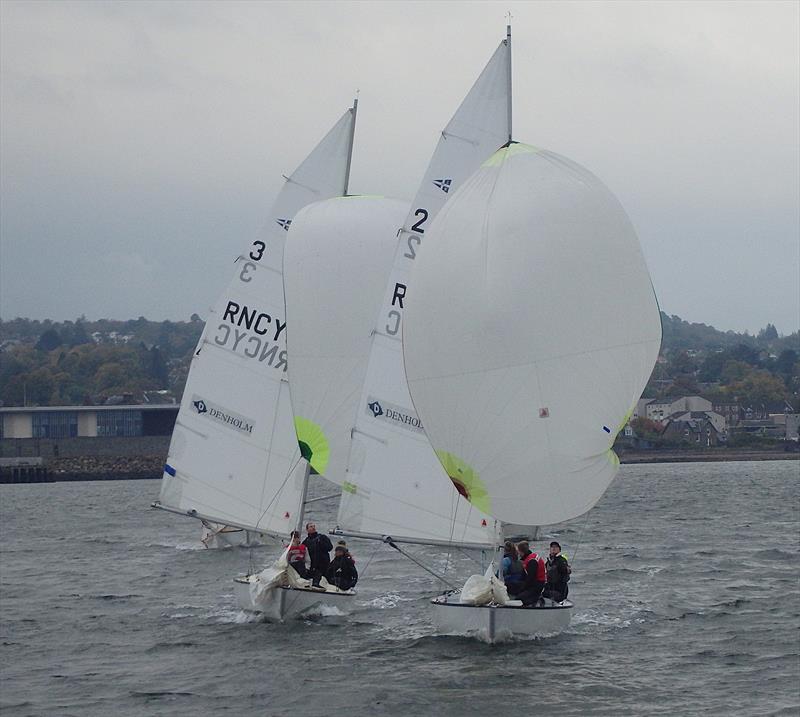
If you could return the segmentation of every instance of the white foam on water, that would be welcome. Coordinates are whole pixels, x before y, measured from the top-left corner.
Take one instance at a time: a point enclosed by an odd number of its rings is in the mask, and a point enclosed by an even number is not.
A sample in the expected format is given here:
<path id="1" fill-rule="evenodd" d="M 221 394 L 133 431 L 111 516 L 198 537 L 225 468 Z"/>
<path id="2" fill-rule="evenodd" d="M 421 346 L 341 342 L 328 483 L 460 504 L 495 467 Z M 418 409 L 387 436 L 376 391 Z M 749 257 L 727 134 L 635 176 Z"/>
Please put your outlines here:
<path id="1" fill-rule="evenodd" d="M 364 607 L 379 609 L 388 609 L 395 608 L 399 602 L 410 602 L 414 600 L 414 598 L 403 597 L 397 594 L 391 593 L 389 594 L 379 596 L 361 604 Z"/>

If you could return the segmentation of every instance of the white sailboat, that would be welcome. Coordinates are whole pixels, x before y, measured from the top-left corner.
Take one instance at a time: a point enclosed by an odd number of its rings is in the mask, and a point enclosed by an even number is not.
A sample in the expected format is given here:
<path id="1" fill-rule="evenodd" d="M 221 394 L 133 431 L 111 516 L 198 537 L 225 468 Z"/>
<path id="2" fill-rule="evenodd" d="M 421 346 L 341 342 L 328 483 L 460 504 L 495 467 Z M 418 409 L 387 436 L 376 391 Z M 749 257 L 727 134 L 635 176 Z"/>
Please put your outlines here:
<path id="1" fill-rule="evenodd" d="M 297 445 L 287 382 L 286 323 L 282 278 L 283 247 L 295 213 L 311 202 L 347 193 L 357 107 L 355 102 L 286 181 L 271 210 L 267 228 L 235 262 L 234 277 L 213 308 L 196 348 L 171 441 L 159 499 L 153 506 L 203 521 L 207 547 L 249 543 L 267 536 L 285 537 L 301 523 L 309 471 Z"/>
<path id="2" fill-rule="evenodd" d="M 293 325 L 288 337 L 290 385 L 297 426 L 305 427 L 324 448 L 327 463 L 320 473 L 343 488 L 335 534 L 385 541 L 402 552 L 399 542 L 458 548 L 487 549 L 494 545 L 493 519 L 458 494 L 466 489 L 456 481 L 450 482 L 436 457 L 411 403 L 402 363 L 401 324 L 410 273 L 431 222 L 454 190 L 508 139 L 510 110 L 510 34 L 502 41 L 443 132 L 409 212 L 383 234 L 390 244 L 382 244 L 367 278 L 360 278 L 359 252 L 351 243 L 349 255 L 324 237 L 325 213 L 336 206 L 332 201 L 305 210 L 309 220 L 317 219 L 316 228 L 296 226 L 285 256 L 284 275 L 288 313 Z M 320 271 L 307 271 L 307 254 L 315 255 Z M 303 251 L 295 248 L 301 232 L 306 234 Z"/>
<path id="3" fill-rule="evenodd" d="M 352 383 L 359 357 L 358 347 L 369 337 L 376 305 L 390 268 L 393 243 L 391 233 L 407 213 L 407 204 L 379 197 L 349 196 L 310 204 L 296 215 L 286 247 L 284 277 L 288 321 L 292 327 L 290 338 L 296 334 L 309 335 L 308 314 L 322 312 L 326 319 L 322 326 L 310 325 L 321 330 L 308 353 L 290 346 L 290 374 L 293 397 L 296 388 L 295 365 L 308 366 L 308 373 L 301 371 L 305 381 L 304 390 L 326 407 L 333 419 L 347 413 L 348 403 L 357 400 L 359 386 Z M 259 612 L 274 620 L 284 620 L 334 608 L 337 614 L 349 612 L 355 590 L 340 590 L 321 579 L 322 589 L 315 589 L 287 565 L 284 555 L 277 562 L 259 573 L 236 578 L 234 582 L 238 604 L 245 610 Z M 326 474 L 331 453 L 328 441 L 316 424 L 302 418 L 295 418 L 297 438 L 304 457 L 317 474 Z M 340 321 L 334 312 L 326 311 L 341 301 L 342 294 L 353 297 L 346 321 Z"/>
<path id="4" fill-rule="evenodd" d="M 406 374 L 416 410 L 443 465 L 457 474 L 469 476 L 469 490 L 479 496 L 481 508 L 501 522 L 534 525 L 555 524 L 584 514 L 599 500 L 615 476 L 619 463 L 611 447 L 645 386 L 658 354 L 662 334 L 657 302 L 636 234 L 619 202 L 595 175 L 568 159 L 528 145 L 510 143 L 495 154 L 455 193 L 430 229 L 428 245 L 414 274 L 414 291 L 405 313 L 403 345 Z M 443 632 L 475 632 L 491 642 L 512 634 L 549 635 L 568 625 L 573 604 L 567 601 L 530 609 L 505 601 L 501 589 L 480 605 L 463 603 L 457 591 L 433 599 L 434 620 Z"/>

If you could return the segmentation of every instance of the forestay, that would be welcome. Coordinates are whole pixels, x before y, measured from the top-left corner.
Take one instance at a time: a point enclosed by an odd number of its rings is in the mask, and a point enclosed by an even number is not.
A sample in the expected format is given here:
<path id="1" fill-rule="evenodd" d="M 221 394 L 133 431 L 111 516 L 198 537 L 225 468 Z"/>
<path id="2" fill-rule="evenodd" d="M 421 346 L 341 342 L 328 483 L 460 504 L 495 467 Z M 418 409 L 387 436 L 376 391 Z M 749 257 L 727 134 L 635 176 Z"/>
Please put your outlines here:
<path id="1" fill-rule="evenodd" d="M 620 203 L 594 175 L 567 158 L 523 144 L 513 144 L 497 152 L 451 199 L 430 230 L 426 249 L 414 275 L 414 292 L 404 320 L 405 367 L 415 405 L 440 456 L 471 476 L 471 487 L 480 497 L 480 506 L 502 521 L 541 525 L 567 520 L 590 510 L 612 481 L 619 463 L 611 447 L 646 384 L 659 352 L 661 333 L 658 306 L 637 237 Z"/>
<path id="2" fill-rule="evenodd" d="M 271 211 L 266 231 L 235 262 L 234 278 L 211 312 L 194 356 L 170 446 L 160 497 L 161 506 L 182 512 L 195 511 L 200 516 L 231 525 L 284 535 L 294 526 L 300 506 L 305 465 L 299 454 L 287 381 L 286 323 L 282 279 L 283 251 L 287 233 L 297 211 L 310 202 L 345 194 L 355 120 L 355 106 L 349 109 L 285 183 Z"/>
<path id="3" fill-rule="evenodd" d="M 340 505 L 339 524 L 342 531 L 392 536 L 397 540 L 488 545 L 494 541 L 494 529 L 487 516 L 464 500 L 443 472 L 411 403 L 402 362 L 401 323 L 406 295 L 410 292 L 409 277 L 428 227 L 451 193 L 488 157 L 507 140 L 510 129 L 510 37 L 501 43 L 442 134 L 406 221 L 398 235 L 392 270 L 374 329 L 367 373 L 356 416 L 350 455 Z"/>
<path id="4" fill-rule="evenodd" d="M 408 203 L 381 197 L 351 196 L 310 204 L 296 216 L 284 256 L 284 286 L 288 319 L 293 327 L 286 340 L 291 359 L 289 374 L 291 395 L 299 441 L 306 457 L 316 471 L 339 485 L 344 483 L 351 433 L 365 376 L 375 318 L 375 312 L 388 280 L 396 241 L 395 233 L 408 212 Z"/>

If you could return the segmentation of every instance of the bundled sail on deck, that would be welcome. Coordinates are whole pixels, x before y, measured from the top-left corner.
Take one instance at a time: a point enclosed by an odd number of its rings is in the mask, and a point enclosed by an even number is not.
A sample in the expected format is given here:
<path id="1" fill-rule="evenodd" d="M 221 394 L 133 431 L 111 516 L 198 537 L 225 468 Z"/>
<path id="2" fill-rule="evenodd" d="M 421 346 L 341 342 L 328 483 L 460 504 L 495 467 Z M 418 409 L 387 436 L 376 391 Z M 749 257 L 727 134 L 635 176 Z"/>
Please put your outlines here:
<path id="1" fill-rule="evenodd" d="M 418 264 L 404 322 L 404 359 L 414 404 L 444 467 L 470 477 L 470 498 L 474 490 L 483 509 L 504 522 L 543 525 L 567 520 L 590 510 L 614 478 L 619 462 L 611 447 L 648 380 L 659 351 L 662 330 L 656 299 L 635 231 L 620 204 L 603 183 L 583 167 L 557 154 L 515 143 L 500 150 L 469 179 L 444 208 L 431 229 L 423 258 Z"/>
<path id="2" fill-rule="evenodd" d="M 283 252 L 287 234 L 297 211 L 309 203 L 346 193 L 355 121 L 355 105 L 346 112 L 285 183 L 272 208 L 266 231 L 236 260 L 233 279 L 212 310 L 194 355 L 165 466 L 159 506 L 237 527 L 284 535 L 295 525 L 302 500 L 305 466 L 298 449 L 287 381 L 286 318 L 282 279 Z"/>
<path id="3" fill-rule="evenodd" d="M 480 504 L 472 505 L 459 495 L 460 484 L 448 481 L 425 435 L 425 429 L 414 411 L 405 378 L 400 340 L 405 297 L 413 291 L 408 280 L 429 226 L 452 192 L 510 137 L 510 35 L 499 46 L 442 134 L 422 182 L 399 233 L 396 225 L 390 229 L 394 255 L 380 291 L 371 298 L 358 284 L 348 286 L 345 276 L 306 277 L 309 292 L 314 281 L 332 282 L 341 288 L 338 300 L 317 310 L 326 312 L 314 321 L 312 310 L 296 323 L 290 336 L 292 397 L 298 421 L 312 420 L 326 436 L 328 461 L 324 476 L 343 487 L 338 520 L 341 532 L 376 537 L 388 534 L 399 541 L 484 546 L 494 541 L 493 523 L 481 510 Z M 326 423 L 328 410 L 321 407 L 326 400 L 336 406 L 315 387 L 314 362 L 295 362 L 295 355 L 311 350 L 316 340 L 325 353 L 327 369 L 347 378 L 348 405 L 356 382 L 362 391 L 345 424 L 338 423 L 342 415 Z M 353 308 L 369 301 L 378 313 L 367 326 L 371 335 L 361 334 L 358 344 L 351 347 L 360 355 L 333 357 L 335 336 L 321 334 L 332 321 L 349 324 Z M 291 314 L 295 307 L 287 286 L 287 307 Z M 331 256 L 331 262 L 343 259 Z"/>

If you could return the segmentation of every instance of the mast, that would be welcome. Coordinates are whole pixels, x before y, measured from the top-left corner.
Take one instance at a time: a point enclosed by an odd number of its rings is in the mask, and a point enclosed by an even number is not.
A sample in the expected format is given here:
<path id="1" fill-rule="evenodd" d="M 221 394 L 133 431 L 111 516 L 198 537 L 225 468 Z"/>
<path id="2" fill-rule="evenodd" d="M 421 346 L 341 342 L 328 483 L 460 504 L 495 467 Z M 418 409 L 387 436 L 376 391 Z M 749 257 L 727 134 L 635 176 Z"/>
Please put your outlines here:
<path id="1" fill-rule="evenodd" d="M 305 515 L 305 509 L 311 468 L 310 463 L 306 461 L 300 499 L 296 529 L 299 533 L 303 527 L 303 522 Z"/>
<path id="2" fill-rule="evenodd" d="M 343 197 L 348 195 L 351 165 L 354 143 L 355 128 L 356 122 L 358 102 L 358 97 L 356 97 L 350 110 L 352 114 L 352 119 L 349 140 L 349 144 L 346 167 L 343 193 Z"/>
<path id="3" fill-rule="evenodd" d="M 509 144 L 512 140 L 512 67 L 511 44 L 511 26 L 510 21 L 511 17 L 509 12 L 509 23 L 507 26 L 507 32 L 506 41 L 508 62 L 507 97 L 508 133 L 508 138 Z"/>

